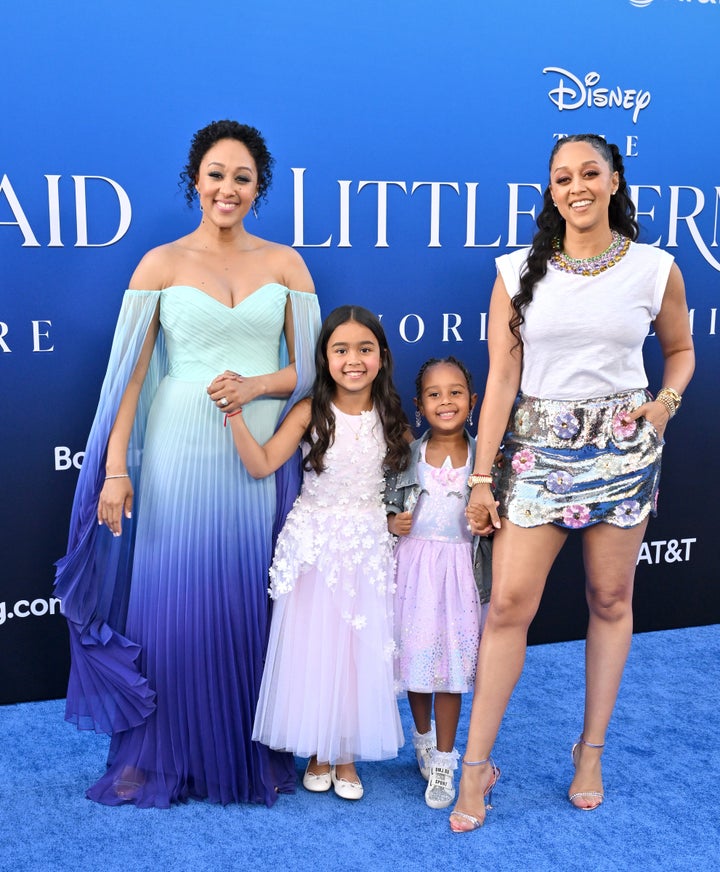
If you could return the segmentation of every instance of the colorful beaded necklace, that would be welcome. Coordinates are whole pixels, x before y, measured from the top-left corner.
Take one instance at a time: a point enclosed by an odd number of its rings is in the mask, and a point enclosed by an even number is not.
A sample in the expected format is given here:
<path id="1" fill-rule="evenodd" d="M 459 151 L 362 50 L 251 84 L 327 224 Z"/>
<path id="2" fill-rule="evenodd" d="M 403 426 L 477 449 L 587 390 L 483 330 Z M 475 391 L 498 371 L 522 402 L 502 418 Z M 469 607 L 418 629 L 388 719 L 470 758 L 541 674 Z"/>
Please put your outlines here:
<path id="1" fill-rule="evenodd" d="M 561 249 L 561 240 L 556 236 L 553 240 L 554 253 L 550 259 L 550 263 L 557 269 L 572 274 L 586 276 L 595 276 L 615 265 L 623 258 L 629 249 L 631 240 L 623 236 L 617 231 L 613 230 L 611 242 L 607 249 L 595 256 L 583 259 L 572 258 Z"/>

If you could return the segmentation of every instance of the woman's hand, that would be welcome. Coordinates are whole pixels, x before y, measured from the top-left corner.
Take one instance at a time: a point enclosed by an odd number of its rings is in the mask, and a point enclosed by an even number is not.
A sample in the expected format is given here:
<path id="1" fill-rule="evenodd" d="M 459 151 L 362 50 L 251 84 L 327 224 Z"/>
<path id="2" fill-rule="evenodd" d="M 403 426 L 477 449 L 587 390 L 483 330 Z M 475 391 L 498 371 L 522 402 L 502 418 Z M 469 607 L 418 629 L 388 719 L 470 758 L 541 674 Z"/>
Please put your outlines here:
<path id="1" fill-rule="evenodd" d="M 408 535 L 411 529 L 413 513 L 406 510 L 405 512 L 389 514 L 387 518 L 388 528 L 391 533 L 396 536 L 401 536 Z"/>
<path id="2" fill-rule="evenodd" d="M 655 400 L 643 404 L 631 412 L 626 413 L 622 422 L 625 424 L 643 417 L 652 424 L 660 438 L 664 438 L 664 432 L 670 417 L 669 411 L 663 403 Z"/>
<path id="3" fill-rule="evenodd" d="M 497 508 L 499 504 L 495 499 L 489 484 L 478 484 L 472 488 L 469 501 L 465 511 L 471 533 L 475 535 L 488 535 L 501 526 Z"/>
<path id="4" fill-rule="evenodd" d="M 261 394 L 257 377 L 244 377 L 237 373 L 230 371 L 226 371 L 216 377 L 207 388 L 208 395 L 221 412 L 228 414 L 238 410 Z"/>
<path id="5" fill-rule="evenodd" d="M 122 519 L 123 515 L 129 520 L 132 516 L 132 507 L 134 493 L 130 477 L 107 478 L 99 496 L 97 515 L 99 525 L 106 525 L 115 537 L 120 536 L 122 532 Z"/>

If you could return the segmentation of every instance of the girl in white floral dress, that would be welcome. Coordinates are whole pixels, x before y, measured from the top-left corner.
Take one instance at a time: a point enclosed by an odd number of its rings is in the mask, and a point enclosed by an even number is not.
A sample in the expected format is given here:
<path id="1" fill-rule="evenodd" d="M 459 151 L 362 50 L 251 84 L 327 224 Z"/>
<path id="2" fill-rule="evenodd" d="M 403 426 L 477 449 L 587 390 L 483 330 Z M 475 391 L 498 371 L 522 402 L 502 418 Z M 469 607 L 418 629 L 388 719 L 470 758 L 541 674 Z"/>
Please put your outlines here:
<path id="1" fill-rule="evenodd" d="M 302 448 L 304 472 L 303 488 L 279 535 L 270 576 L 270 593 L 274 601 L 269 643 L 252 738 L 267 745 L 310 758 L 302 783 L 311 792 L 333 791 L 344 799 L 358 799 L 364 794 L 354 761 L 394 758 L 403 740 L 393 684 L 393 541 L 387 529 L 383 498 L 385 469 L 401 469 L 407 464 L 406 420 L 392 380 L 392 360 L 380 321 L 362 307 L 344 306 L 333 311 L 324 322 L 316 348 L 316 378 L 312 400 L 302 400 L 290 412 L 272 438 L 262 447 L 252 438 L 240 413 L 228 417 L 238 451 L 250 474 L 257 478 L 270 474 Z"/>

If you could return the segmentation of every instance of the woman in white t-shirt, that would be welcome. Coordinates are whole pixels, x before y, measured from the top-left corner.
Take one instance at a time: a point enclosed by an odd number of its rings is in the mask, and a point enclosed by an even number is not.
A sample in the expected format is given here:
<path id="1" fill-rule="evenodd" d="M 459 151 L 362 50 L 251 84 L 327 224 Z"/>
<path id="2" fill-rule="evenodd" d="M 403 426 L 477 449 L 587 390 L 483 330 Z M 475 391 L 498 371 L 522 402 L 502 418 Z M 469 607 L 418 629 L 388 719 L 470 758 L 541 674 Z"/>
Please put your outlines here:
<path id="1" fill-rule="evenodd" d="M 489 327 L 489 372 L 480 418 L 468 519 L 475 535 L 495 530 L 492 596 L 479 654 L 476 687 L 459 796 L 449 824 L 456 833 L 476 829 L 485 821 L 485 801 L 501 774 L 490 755 L 505 709 L 523 667 L 528 627 L 537 610 L 549 570 L 572 528 L 582 530 L 589 621 L 586 645 L 586 693 L 583 729 L 571 752 L 575 773 L 567 795 L 576 809 L 593 810 L 604 801 L 600 759 L 632 636 L 632 596 L 635 565 L 650 513 L 655 513 L 664 429 L 677 409 L 694 369 L 694 355 L 682 276 L 669 253 L 634 241 L 639 233 L 618 148 L 592 133 L 559 139 L 550 157 L 550 178 L 532 247 L 497 258 L 498 276 L 491 297 Z M 662 386 L 653 400 L 643 364 L 642 347 L 652 323 L 665 360 Z M 491 467 L 501 442 L 504 460 L 496 492 L 491 491 Z"/>

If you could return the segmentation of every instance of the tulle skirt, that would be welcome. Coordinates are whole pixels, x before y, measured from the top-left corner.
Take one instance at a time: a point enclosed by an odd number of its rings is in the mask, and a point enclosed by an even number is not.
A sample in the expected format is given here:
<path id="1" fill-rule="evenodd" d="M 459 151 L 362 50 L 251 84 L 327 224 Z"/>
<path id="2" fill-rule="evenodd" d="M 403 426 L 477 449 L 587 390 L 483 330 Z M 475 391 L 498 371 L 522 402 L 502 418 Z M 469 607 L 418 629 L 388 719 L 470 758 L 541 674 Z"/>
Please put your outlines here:
<path id="1" fill-rule="evenodd" d="M 393 687 L 393 650 L 390 599 L 392 595 L 391 586 L 383 593 L 359 578 L 354 599 L 355 614 L 363 614 L 364 622 L 353 622 L 343 615 L 341 585 L 332 589 L 314 567 L 300 575 L 292 590 L 275 601 L 267 656 L 255 723 L 253 738 L 275 749 L 290 751 L 302 757 L 316 756 L 321 762 L 344 763 L 359 760 L 379 760 L 395 757 L 404 740 Z M 361 566 L 354 571 L 362 575 Z"/>
<path id="2" fill-rule="evenodd" d="M 436 691 L 462 693 L 469 691 L 474 684 L 480 629 L 481 608 L 472 565 L 472 543 L 433 541 L 406 536 L 399 539 L 396 551 L 395 637 L 398 648 L 396 663 L 396 689 L 400 692 L 408 690 L 427 693 Z"/>

